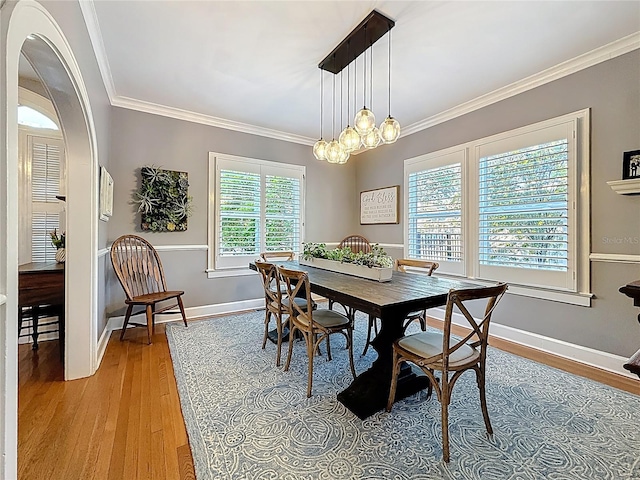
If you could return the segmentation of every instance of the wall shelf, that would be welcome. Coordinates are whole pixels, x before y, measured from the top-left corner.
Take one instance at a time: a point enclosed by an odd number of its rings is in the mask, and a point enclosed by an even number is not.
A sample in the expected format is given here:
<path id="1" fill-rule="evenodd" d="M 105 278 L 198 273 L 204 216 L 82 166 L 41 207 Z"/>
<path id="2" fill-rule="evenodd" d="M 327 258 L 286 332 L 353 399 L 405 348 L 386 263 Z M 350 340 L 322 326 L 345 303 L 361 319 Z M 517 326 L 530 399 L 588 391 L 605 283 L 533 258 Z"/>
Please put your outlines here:
<path id="1" fill-rule="evenodd" d="M 607 183 L 612 189 L 614 191 L 619 194 L 630 195 L 636 195 L 640 194 L 640 178 L 635 178 L 633 179 L 620 180 L 608 181 Z"/>

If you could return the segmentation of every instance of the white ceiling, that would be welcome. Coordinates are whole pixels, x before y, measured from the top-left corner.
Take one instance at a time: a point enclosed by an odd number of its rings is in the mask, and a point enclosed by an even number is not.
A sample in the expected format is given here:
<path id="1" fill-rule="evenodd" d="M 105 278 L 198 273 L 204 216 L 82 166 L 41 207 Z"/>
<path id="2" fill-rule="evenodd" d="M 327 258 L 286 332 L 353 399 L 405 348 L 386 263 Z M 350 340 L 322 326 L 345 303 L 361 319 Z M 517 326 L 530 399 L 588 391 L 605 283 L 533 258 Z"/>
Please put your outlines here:
<path id="1" fill-rule="evenodd" d="M 640 31 L 640 1 L 547 1 L 490 2 L 374 1 L 94 1 L 92 10 L 82 7 L 99 57 L 105 56 L 106 83 L 112 98 L 132 105 L 143 102 L 316 139 L 320 132 L 320 71 L 317 64 L 374 8 L 397 22 L 392 32 L 392 114 L 407 128 L 433 116 Z M 387 115 L 387 40 L 385 36 L 373 47 L 373 110 L 379 122 Z M 330 107 L 330 73 L 325 76 L 325 115 Z M 103 46 L 97 40 L 98 29 L 92 28 L 88 12 L 96 17 Z M 325 138 L 330 136 L 330 116 L 325 116 Z M 359 72 L 358 91 L 362 95 L 362 76 Z"/>

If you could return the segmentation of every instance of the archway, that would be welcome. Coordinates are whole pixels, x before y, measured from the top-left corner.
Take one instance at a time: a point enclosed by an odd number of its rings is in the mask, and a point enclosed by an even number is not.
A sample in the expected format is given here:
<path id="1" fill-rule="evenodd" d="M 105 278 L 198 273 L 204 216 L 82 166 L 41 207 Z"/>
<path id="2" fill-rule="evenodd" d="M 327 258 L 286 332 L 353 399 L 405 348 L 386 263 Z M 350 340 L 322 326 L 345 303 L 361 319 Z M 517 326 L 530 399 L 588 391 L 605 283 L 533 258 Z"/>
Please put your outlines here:
<path id="1" fill-rule="evenodd" d="M 47 88 L 61 124 L 67 152 L 67 225 L 66 310 L 67 328 L 65 334 L 65 379 L 72 379 L 92 375 L 96 369 L 97 267 L 97 156 L 95 132 L 88 95 L 80 71 L 70 47 L 57 23 L 41 5 L 31 0 L 23 0 L 15 5 L 10 15 L 6 37 L 5 64 L 6 78 L 2 125 L 6 149 L 0 151 L 0 222 L 8 227 L 0 231 L 0 292 L 6 292 L 6 305 L 0 309 L 0 340 L 4 362 L 0 362 L 0 406 L 2 434 L 0 445 L 3 454 L 0 458 L 0 478 L 15 478 L 17 469 L 17 207 L 18 202 L 17 183 L 18 156 L 17 151 L 18 60 L 21 52 L 27 57 Z"/>

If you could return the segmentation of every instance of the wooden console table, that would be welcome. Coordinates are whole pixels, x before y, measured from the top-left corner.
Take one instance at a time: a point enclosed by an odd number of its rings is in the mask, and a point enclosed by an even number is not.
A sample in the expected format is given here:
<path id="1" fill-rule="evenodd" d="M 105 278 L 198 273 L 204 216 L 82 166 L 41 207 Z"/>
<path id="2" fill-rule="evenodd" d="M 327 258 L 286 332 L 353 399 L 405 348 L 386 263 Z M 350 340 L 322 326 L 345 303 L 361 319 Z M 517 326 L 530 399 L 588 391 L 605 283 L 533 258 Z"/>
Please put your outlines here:
<path id="1" fill-rule="evenodd" d="M 621 287 L 620 287 L 619 291 L 624 294 L 633 299 L 634 305 L 640 307 L 640 280 L 637 280 Z M 622 366 L 628 370 L 635 374 L 640 378 L 640 349 Z M 638 320 L 640 323 L 640 313 L 638 316 Z"/>
<path id="2" fill-rule="evenodd" d="M 33 328 L 33 349 L 38 350 L 38 319 L 42 312 L 53 311 L 58 317 L 58 328 L 61 360 L 64 356 L 65 322 L 64 314 L 65 306 L 65 300 L 64 263 L 46 262 L 34 262 L 19 266 L 18 273 L 18 298 L 19 318 L 21 322 L 23 308 L 28 307 L 32 308 Z"/>

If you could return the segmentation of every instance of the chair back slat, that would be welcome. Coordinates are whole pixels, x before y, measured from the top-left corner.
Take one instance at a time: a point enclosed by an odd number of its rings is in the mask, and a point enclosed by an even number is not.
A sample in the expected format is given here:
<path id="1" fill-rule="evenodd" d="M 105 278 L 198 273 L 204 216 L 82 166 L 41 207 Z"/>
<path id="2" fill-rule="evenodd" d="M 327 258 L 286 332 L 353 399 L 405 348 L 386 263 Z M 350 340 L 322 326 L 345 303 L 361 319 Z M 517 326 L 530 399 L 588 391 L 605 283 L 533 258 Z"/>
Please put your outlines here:
<path id="1" fill-rule="evenodd" d="M 274 264 L 266 262 L 255 261 L 255 264 L 262 278 L 266 301 L 270 303 L 272 302 L 280 306 L 282 301 L 282 292 L 280 280 L 277 270 Z"/>
<path id="2" fill-rule="evenodd" d="M 126 295 L 129 300 L 142 295 L 164 292 L 166 291 L 166 284 L 163 267 L 157 252 L 149 242 L 137 235 L 124 235 L 115 240 L 111 247 L 111 258 L 114 271 L 124 290 Z"/>
<path id="3" fill-rule="evenodd" d="M 285 283 L 287 294 L 290 300 L 288 304 L 289 315 L 296 316 L 301 315 L 309 319 L 310 325 L 311 327 L 313 325 L 312 308 L 305 309 L 292 300 L 298 296 L 302 288 L 304 290 L 306 301 L 306 305 L 312 305 L 310 285 L 307 273 L 297 270 L 288 269 L 277 265 L 277 270 L 280 276 Z"/>
<path id="4" fill-rule="evenodd" d="M 439 267 L 439 263 L 431 261 L 422 260 L 406 259 L 397 259 L 395 262 L 395 266 L 397 271 L 406 272 L 408 267 L 412 269 L 417 270 L 421 273 L 431 276 L 434 271 Z"/>
<path id="5" fill-rule="evenodd" d="M 271 251 L 269 252 L 262 252 L 260 255 L 261 260 L 265 262 L 276 261 L 290 261 L 294 260 L 295 256 L 295 252 L 291 251 Z"/>
<path id="6" fill-rule="evenodd" d="M 338 246 L 340 248 L 349 247 L 353 253 L 369 253 L 371 250 L 371 246 L 369 241 L 364 237 L 360 235 L 349 235 L 340 242 Z"/>
<path id="7" fill-rule="evenodd" d="M 448 371 L 448 364 L 450 355 L 473 339 L 472 346 L 480 347 L 481 357 L 485 358 L 488 339 L 490 322 L 493 311 L 503 296 L 508 287 L 506 283 L 501 283 L 497 285 L 473 289 L 449 290 L 444 321 L 442 356 L 444 371 Z M 451 336 L 451 328 L 453 313 L 456 308 L 467 321 L 471 330 L 467 335 L 460 339 L 456 339 Z M 487 300 L 483 318 L 478 322 L 469 311 L 466 302 L 483 299 Z"/>

